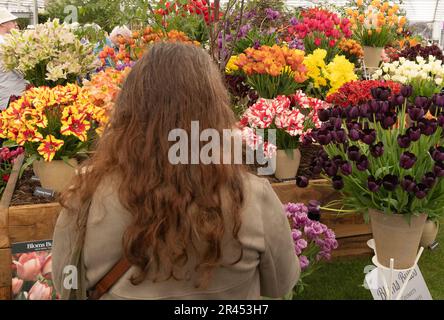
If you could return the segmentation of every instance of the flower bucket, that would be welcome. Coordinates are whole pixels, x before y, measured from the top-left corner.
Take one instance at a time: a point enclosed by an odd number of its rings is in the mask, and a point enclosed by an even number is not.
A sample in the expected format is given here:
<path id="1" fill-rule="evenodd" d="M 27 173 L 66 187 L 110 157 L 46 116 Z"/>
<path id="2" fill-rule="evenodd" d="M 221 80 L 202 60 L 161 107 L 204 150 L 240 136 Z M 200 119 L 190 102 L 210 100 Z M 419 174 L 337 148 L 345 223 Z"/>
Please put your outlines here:
<path id="1" fill-rule="evenodd" d="M 382 59 L 382 55 L 383 49 L 382 47 L 372 47 L 364 46 L 364 60 L 366 68 L 370 68 L 377 69 Z"/>
<path id="2" fill-rule="evenodd" d="M 425 224 L 420 243 L 425 249 L 435 242 L 438 233 L 439 227 L 439 223 L 435 221 L 429 220 L 427 220 Z"/>
<path id="3" fill-rule="evenodd" d="M 276 150 L 276 164 L 275 177 L 278 179 L 293 179 L 295 178 L 299 168 L 301 158 L 301 154 L 299 149 L 292 149 L 288 150 Z"/>
<path id="4" fill-rule="evenodd" d="M 73 177 L 74 177 L 76 168 L 78 164 L 77 159 L 70 159 L 66 162 L 62 160 L 54 160 L 50 162 L 46 162 L 42 160 L 34 161 L 33 165 L 33 169 L 36 176 L 39 177 L 41 184 L 43 188 L 50 189 L 56 192 L 60 192 L 64 190 L 70 182 Z"/>
<path id="5" fill-rule="evenodd" d="M 375 242 L 377 259 L 380 264 L 386 267 L 390 267 L 390 259 L 394 258 L 394 269 L 406 269 L 412 267 L 417 255 L 421 237 L 427 217 L 426 214 L 411 217 L 410 224 L 405 216 L 400 214 L 385 214 L 379 211 L 373 209 L 369 209 L 372 231 Z"/>

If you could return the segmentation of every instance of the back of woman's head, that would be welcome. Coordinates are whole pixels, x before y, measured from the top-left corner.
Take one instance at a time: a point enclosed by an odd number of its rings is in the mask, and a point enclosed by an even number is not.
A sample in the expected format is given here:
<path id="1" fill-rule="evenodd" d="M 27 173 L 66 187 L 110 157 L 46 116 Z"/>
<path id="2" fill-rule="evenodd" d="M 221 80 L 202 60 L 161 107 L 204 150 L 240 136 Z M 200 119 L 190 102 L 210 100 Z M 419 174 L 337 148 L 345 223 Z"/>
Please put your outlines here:
<path id="1" fill-rule="evenodd" d="M 167 272 L 167 276 L 175 277 L 189 260 L 191 254 L 197 258 L 197 271 L 202 275 L 200 285 L 208 284 L 212 270 L 220 265 L 222 256 L 222 238 L 228 231 L 236 241 L 240 227 L 240 213 L 243 203 L 242 166 L 214 164 L 172 164 L 169 158 L 169 150 L 175 142 L 167 140 L 172 129 L 184 129 L 191 139 L 191 121 L 198 121 L 200 131 L 211 127 L 222 135 L 222 129 L 231 129 L 236 122 L 229 106 L 229 99 L 220 74 L 208 54 L 197 46 L 175 43 L 161 43 L 153 46 L 135 65 L 125 82 L 110 120 L 97 146 L 94 156 L 85 165 L 90 169 L 82 171 L 87 173 L 77 177 L 73 187 L 62 196 L 62 204 L 72 211 L 77 210 L 69 206 L 69 198 L 74 194 L 84 201 L 90 200 L 103 178 L 110 176 L 117 177 L 119 201 L 131 213 L 133 218 L 124 235 L 123 242 L 124 253 L 131 263 L 140 267 L 141 273 L 132 278 L 134 284 L 140 283 L 149 275 Z M 187 144 L 188 161 L 191 157 L 191 149 Z"/>

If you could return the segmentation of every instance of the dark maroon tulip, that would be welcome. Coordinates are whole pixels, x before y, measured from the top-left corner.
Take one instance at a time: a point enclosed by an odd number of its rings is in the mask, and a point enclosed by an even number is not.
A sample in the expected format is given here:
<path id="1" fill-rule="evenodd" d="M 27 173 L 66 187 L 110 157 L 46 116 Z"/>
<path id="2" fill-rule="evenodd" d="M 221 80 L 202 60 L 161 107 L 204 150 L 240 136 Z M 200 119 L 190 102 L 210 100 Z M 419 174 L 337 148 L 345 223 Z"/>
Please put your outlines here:
<path id="1" fill-rule="evenodd" d="M 308 218 L 315 221 L 319 221 L 320 219 L 320 202 L 316 200 L 310 200 L 307 205 L 308 213 Z"/>
<path id="2" fill-rule="evenodd" d="M 367 118 L 369 117 L 369 108 L 365 103 L 363 106 L 362 104 L 359 108 L 360 113 L 360 117 Z"/>
<path id="3" fill-rule="evenodd" d="M 433 172 L 429 172 L 425 174 L 425 175 L 422 179 L 422 183 L 428 187 L 428 188 L 432 188 L 434 185 L 436 181 L 436 176 Z"/>
<path id="4" fill-rule="evenodd" d="M 402 135 L 398 136 L 397 140 L 398 144 L 401 148 L 408 148 L 410 146 L 411 142 L 411 141 L 410 137 L 406 134 L 404 135 Z"/>
<path id="5" fill-rule="evenodd" d="M 408 128 L 406 133 L 409 136 L 410 140 L 414 142 L 419 140 L 421 136 L 421 131 L 419 127 L 413 126 L 409 128 Z"/>
<path id="6" fill-rule="evenodd" d="M 369 163 L 368 159 L 365 155 L 361 155 L 361 156 L 357 162 L 356 161 L 356 166 L 359 171 L 366 171 L 368 168 L 370 163 Z"/>
<path id="7" fill-rule="evenodd" d="M 438 125 L 442 128 L 444 129 L 444 113 L 440 113 L 437 118 L 438 120 Z"/>
<path id="8" fill-rule="evenodd" d="M 444 106 L 444 93 L 439 93 L 441 94 L 435 94 L 433 97 L 433 103 L 437 106 L 443 108 Z"/>
<path id="9" fill-rule="evenodd" d="M 438 162 L 443 162 L 444 160 L 444 147 L 440 146 L 437 148 L 433 148 L 430 153 L 433 159 L 434 160 Z"/>
<path id="10" fill-rule="evenodd" d="M 331 111 L 331 115 L 329 116 L 337 118 L 342 118 L 346 116 L 345 111 L 344 113 L 344 108 L 340 107 L 336 107 L 338 106 L 334 107 Z"/>
<path id="11" fill-rule="evenodd" d="M 418 199 L 422 199 L 426 197 L 429 190 L 425 184 L 421 183 L 419 183 L 415 188 L 415 195 Z"/>
<path id="12" fill-rule="evenodd" d="M 356 146 L 350 146 L 347 151 L 347 153 L 349 160 L 354 161 L 358 161 L 360 157 L 360 151 L 358 147 Z"/>
<path id="13" fill-rule="evenodd" d="M 424 109 L 417 107 L 413 107 L 408 109 L 408 113 L 411 120 L 416 121 L 424 117 Z"/>
<path id="14" fill-rule="evenodd" d="M 329 120 L 330 118 L 331 111 L 328 109 L 323 109 L 319 111 L 318 112 L 318 116 L 320 121 L 325 122 Z"/>
<path id="15" fill-rule="evenodd" d="M 350 175 L 352 172 L 352 164 L 346 161 L 345 161 L 341 164 L 340 169 L 342 174 L 346 176 Z"/>
<path id="16" fill-rule="evenodd" d="M 344 160 L 343 159 L 341 155 L 337 155 L 333 157 L 332 160 L 338 167 L 342 164 Z"/>
<path id="17" fill-rule="evenodd" d="M 395 114 L 391 112 L 386 112 L 382 120 L 381 125 L 384 129 L 388 129 L 395 124 L 397 119 Z"/>
<path id="18" fill-rule="evenodd" d="M 372 88 L 371 91 L 372 97 L 378 100 L 384 101 L 388 99 L 390 97 L 390 93 L 391 93 L 390 89 L 385 87 L 379 87 L 375 88 Z"/>
<path id="19" fill-rule="evenodd" d="M 322 167 L 320 166 L 313 166 L 311 169 L 312 173 L 316 175 L 316 174 L 320 174 L 322 171 Z"/>
<path id="20" fill-rule="evenodd" d="M 334 189 L 339 190 L 343 188 L 344 187 L 344 183 L 342 177 L 340 176 L 336 176 L 332 178 L 332 182 L 333 186 Z"/>
<path id="21" fill-rule="evenodd" d="M 373 176 L 369 176 L 368 179 L 367 183 L 368 189 L 372 192 L 377 192 L 379 189 L 382 183 L 382 181 L 383 180 L 379 179 L 376 180 Z"/>
<path id="22" fill-rule="evenodd" d="M 348 118 L 353 119 L 355 119 L 359 117 L 359 111 L 358 107 L 354 107 L 356 106 L 349 108 L 347 114 Z"/>
<path id="23" fill-rule="evenodd" d="M 330 121 L 330 123 L 333 127 L 334 129 L 338 130 L 342 128 L 342 120 L 341 118 L 337 118 L 331 117 L 329 121 Z"/>
<path id="24" fill-rule="evenodd" d="M 431 103 L 430 99 L 427 97 L 421 96 L 419 96 L 415 98 L 415 102 L 414 103 L 417 108 L 420 108 L 425 110 L 423 111 L 427 111 Z"/>
<path id="25" fill-rule="evenodd" d="M 348 130 L 355 129 L 355 130 L 360 131 L 362 129 L 362 125 L 359 123 L 355 121 L 349 121 L 351 122 L 347 122 L 346 125 Z"/>
<path id="26" fill-rule="evenodd" d="M 355 129 L 351 129 L 349 132 L 349 136 L 350 140 L 355 141 L 361 140 L 360 139 L 361 136 L 359 131 Z"/>
<path id="27" fill-rule="evenodd" d="M 344 143 L 347 139 L 346 133 L 344 129 L 338 129 L 340 130 L 333 131 L 331 132 L 332 136 L 336 142 L 340 144 Z"/>
<path id="28" fill-rule="evenodd" d="M 329 157 L 326 151 L 324 150 L 320 150 L 319 152 L 318 150 L 317 157 L 325 161 L 328 161 L 329 159 Z"/>
<path id="29" fill-rule="evenodd" d="M 309 181 L 307 177 L 303 176 L 298 176 L 296 179 L 296 183 L 298 187 L 303 188 L 307 187 L 309 183 Z"/>
<path id="30" fill-rule="evenodd" d="M 398 177 L 394 175 L 389 174 L 383 177 L 382 183 L 383 187 L 388 191 L 394 191 L 399 183 Z"/>
<path id="31" fill-rule="evenodd" d="M 413 177 L 409 175 L 406 175 L 401 182 L 401 188 L 407 192 L 414 192 L 415 190 L 416 185 L 415 181 Z"/>
<path id="32" fill-rule="evenodd" d="M 378 113 L 380 110 L 380 104 L 375 100 L 370 100 L 372 101 L 368 102 L 369 111 L 372 113 Z"/>
<path id="33" fill-rule="evenodd" d="M 406 98 L 410 97 L 412 95 L 413 91 L 412 86 L 408 85 L 409 86 L 402 86 L 401 91 L 402 96 L 404 96 Z"/>
<path id="34" fill-rule="evenodd" d="M 404 103 L 405 102 L 405 98 L 401 95 L 397 95 L 392 98 L 392 102 L 394 106 L 402 106 Z"/>
<path id="35" fill-rule="evenodd" d="M 381 101 L 379 102 L 380 104 L 380 113 L 385 113 L 390 111 L 390 103 L 387 101 Z"/>
<path id="36" fill-rule="evenodd" d="M 319 143 L 319 144 L 323 145 L 327 145 L 331 142 L 332 138 L 332 137 L 329 131 L 325 130 L 320 130 L 317 135 L 317 139 Z"/>
<path id="37" fill-rule="evenodd" d="M 384 147 L 382 142 L 378 142 L 377 144 L 370 146 L 370 151 L 371 155 L 375 158 L 377 158 L 382 156 L 384 152 Z"/>
<path id="38" fill-rule="evenodd" d="M 418 121 L 418 127 L 420 128 L 421 132 L 421 134 L 423 134 L 427 136 L 431 136 L 432 135 L 436 132 L 438 125 L 437 121 L 434 119 L 429 120 L 424 118 Z"/>
<path id="39" fill-rule="evenodd" d="M 413 153 L 409 152 L 403 152 L 405 153 L 401 154 L 400 161 L 400 167 L 405 169 L 409 169 L 413 167 L 417 159 L 415 155 Z"/>
<path id="40" fill-rule="evenodd" d="M 365 144 L 370 145 L 374 143 L 376 139 L 376 131 L 373 129 L 364 129 L 363 131 L 362 140 Z"/>
<path id="41" fill-rule="evenodd" d="M 444 177 L 444 164 L 441 162 L 436 162 L 434 166 L 433 171 L 437 177 Z"/>
<path id="42" fill-rule="evenodd" d="M 313 141 L 311 137 L 312 136 L 306 135 L 305 135 L 302 140 L 302 144 L 303 146 L 307 146 L 311 145 Z"/>
<path id="43" fill-rule="evenodd" d="M 323 168 L 325 172 L 328 176 L 332 177 L 337 175 L 338 169 L 337 165 L 332 161 L 325 162 Z"/>

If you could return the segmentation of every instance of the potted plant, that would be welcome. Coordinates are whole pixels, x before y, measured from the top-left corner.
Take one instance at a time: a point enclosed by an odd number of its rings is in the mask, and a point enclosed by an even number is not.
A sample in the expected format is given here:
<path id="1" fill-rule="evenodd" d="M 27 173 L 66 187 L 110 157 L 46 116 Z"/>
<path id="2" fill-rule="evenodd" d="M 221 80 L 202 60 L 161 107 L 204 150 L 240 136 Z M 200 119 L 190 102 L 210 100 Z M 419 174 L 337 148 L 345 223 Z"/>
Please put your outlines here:
<path id="1" fill-rule="evenodd" d="M 3 67 L 8 70 L 14 70 L 22 74 L 29 83 L 35 86 L 48 86 L 53 87 L 57 85 L 63 85 L 76 82 L 78 78 L 84 76 L 95 69 L 99 64 L 98 60 L 94 54 L 92 45 L 82 43 L 71 30 L 69 26 L 60 23 L 57 19 L 43 24 L 39 24 L 33 29 L 24 31 L 12 30 L 11 33 L 5 36 L 4 43 L 0 45 L 0 54 Z"/>
<path id="2" fill-rule="evenodd" d="M 320 123 L 317 114 L 318 110 L 327 107 L 326 103 L 318 99 L 309 97 L 300 91 L 289 97 L 283 96 L 279 96 L 274 99 L 260 99 L 253 105 L 246 110 L 241 119 L 240 124 L 241 128 L 248 127 L 254 129 L 264 129 L 264 140 L 268 140 L 268 129 L 276 129 L 276 142 L 277 150 L 275 156 L 276 161 L 275 176 L 279 179 L 292 179 L 296 176 L 299 166 L 301 154 L 298 148 L 300 143 L 305 135 L 309 133 L 313 128 L 319 127 Z"/>
<path id="3" fill-rule="evenodd" d="M 373 0 L 354 0 L 354 7 L 347 8 L 347 13 L 350 17 L 354 38 L 361 43 L 364 48 L 364 60 L 366 68 L 377 68 L 381 60 L 382 53 L 385 46 L 395 40 L 402 32 L 407 20 L 405 16 L 401 14 L 400 8 L 398 4 L 393 4 L 387 1 Z"/>
<path id="4" fill-rule="evenodd" d="M 24 93 L 22 97 L 11 103 L 7 109 L 0 113 L 0 137 L 8 139 L 13 143 L 24 147 L 28 157 L 27 164 L 34 162 L 34 171 L 39 178 L 43 187 L 59 192 L 64 188 L 74 174 L 77 163 L 76 156 L 87 152 L 90 145 L 97 135 L 96 130 L 100 129 L 106 122 L 105 109 L 96 106 L 91 101 L 90 93 L 85 89 L 73 84 L 69 84 L 65 86 L 31 88 Z"/>
<path id="5" fill-rule="evenodd" d="M 403 86 L 400 94 L 392 96 L 389 88 L 385 87 L 372 89 L 372 99 L 366 103 L 345 108 L 336 106 L 319 112 L 319 118 L 323 123 L 320 129 L 313 130 L 311 136 L 325 148 L 313 162 L 312 172 L 323 172 L 330 177 L 334 188 L 343 191 L 345 204 L 358 211 L 369 213 L 379 263 L 388 267 L 390 258 L 394 258 L 397 270 L 412 267 L 415 259 L 426 219 L 440 217 L 444 212 L 444 149 L 441 143 L 444 124 L 444 94 L 436 94 L 432 98 L 417 96 L 409 103 L 413 91 L 411 86 Z M 308 177 L 298 177 L 297 182 L 302 188 L 307 185 Z"/>

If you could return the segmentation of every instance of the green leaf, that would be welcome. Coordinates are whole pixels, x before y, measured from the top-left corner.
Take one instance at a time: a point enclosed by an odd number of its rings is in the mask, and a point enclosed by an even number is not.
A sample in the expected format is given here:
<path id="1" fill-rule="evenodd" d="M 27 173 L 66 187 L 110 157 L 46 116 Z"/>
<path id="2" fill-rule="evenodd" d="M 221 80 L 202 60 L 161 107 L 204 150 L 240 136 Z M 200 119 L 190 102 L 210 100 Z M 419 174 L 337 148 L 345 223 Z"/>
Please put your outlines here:
<path id="1" fill-rule="evenodd" d="M 36 154 L 30 155 L 32 156 L 27 157 L 20 170 L 19 177 L 21 178 L 24 172 L 34 161 L 38 159 L 38 156 Z"/>
<path id="2" fill-rule="evenodd" d="M 2 145 L 4 147 L 10 148 L 14 147 L 18 147 L 19 146 L 15 141 L 11 140 L 5 140 Z"/>

